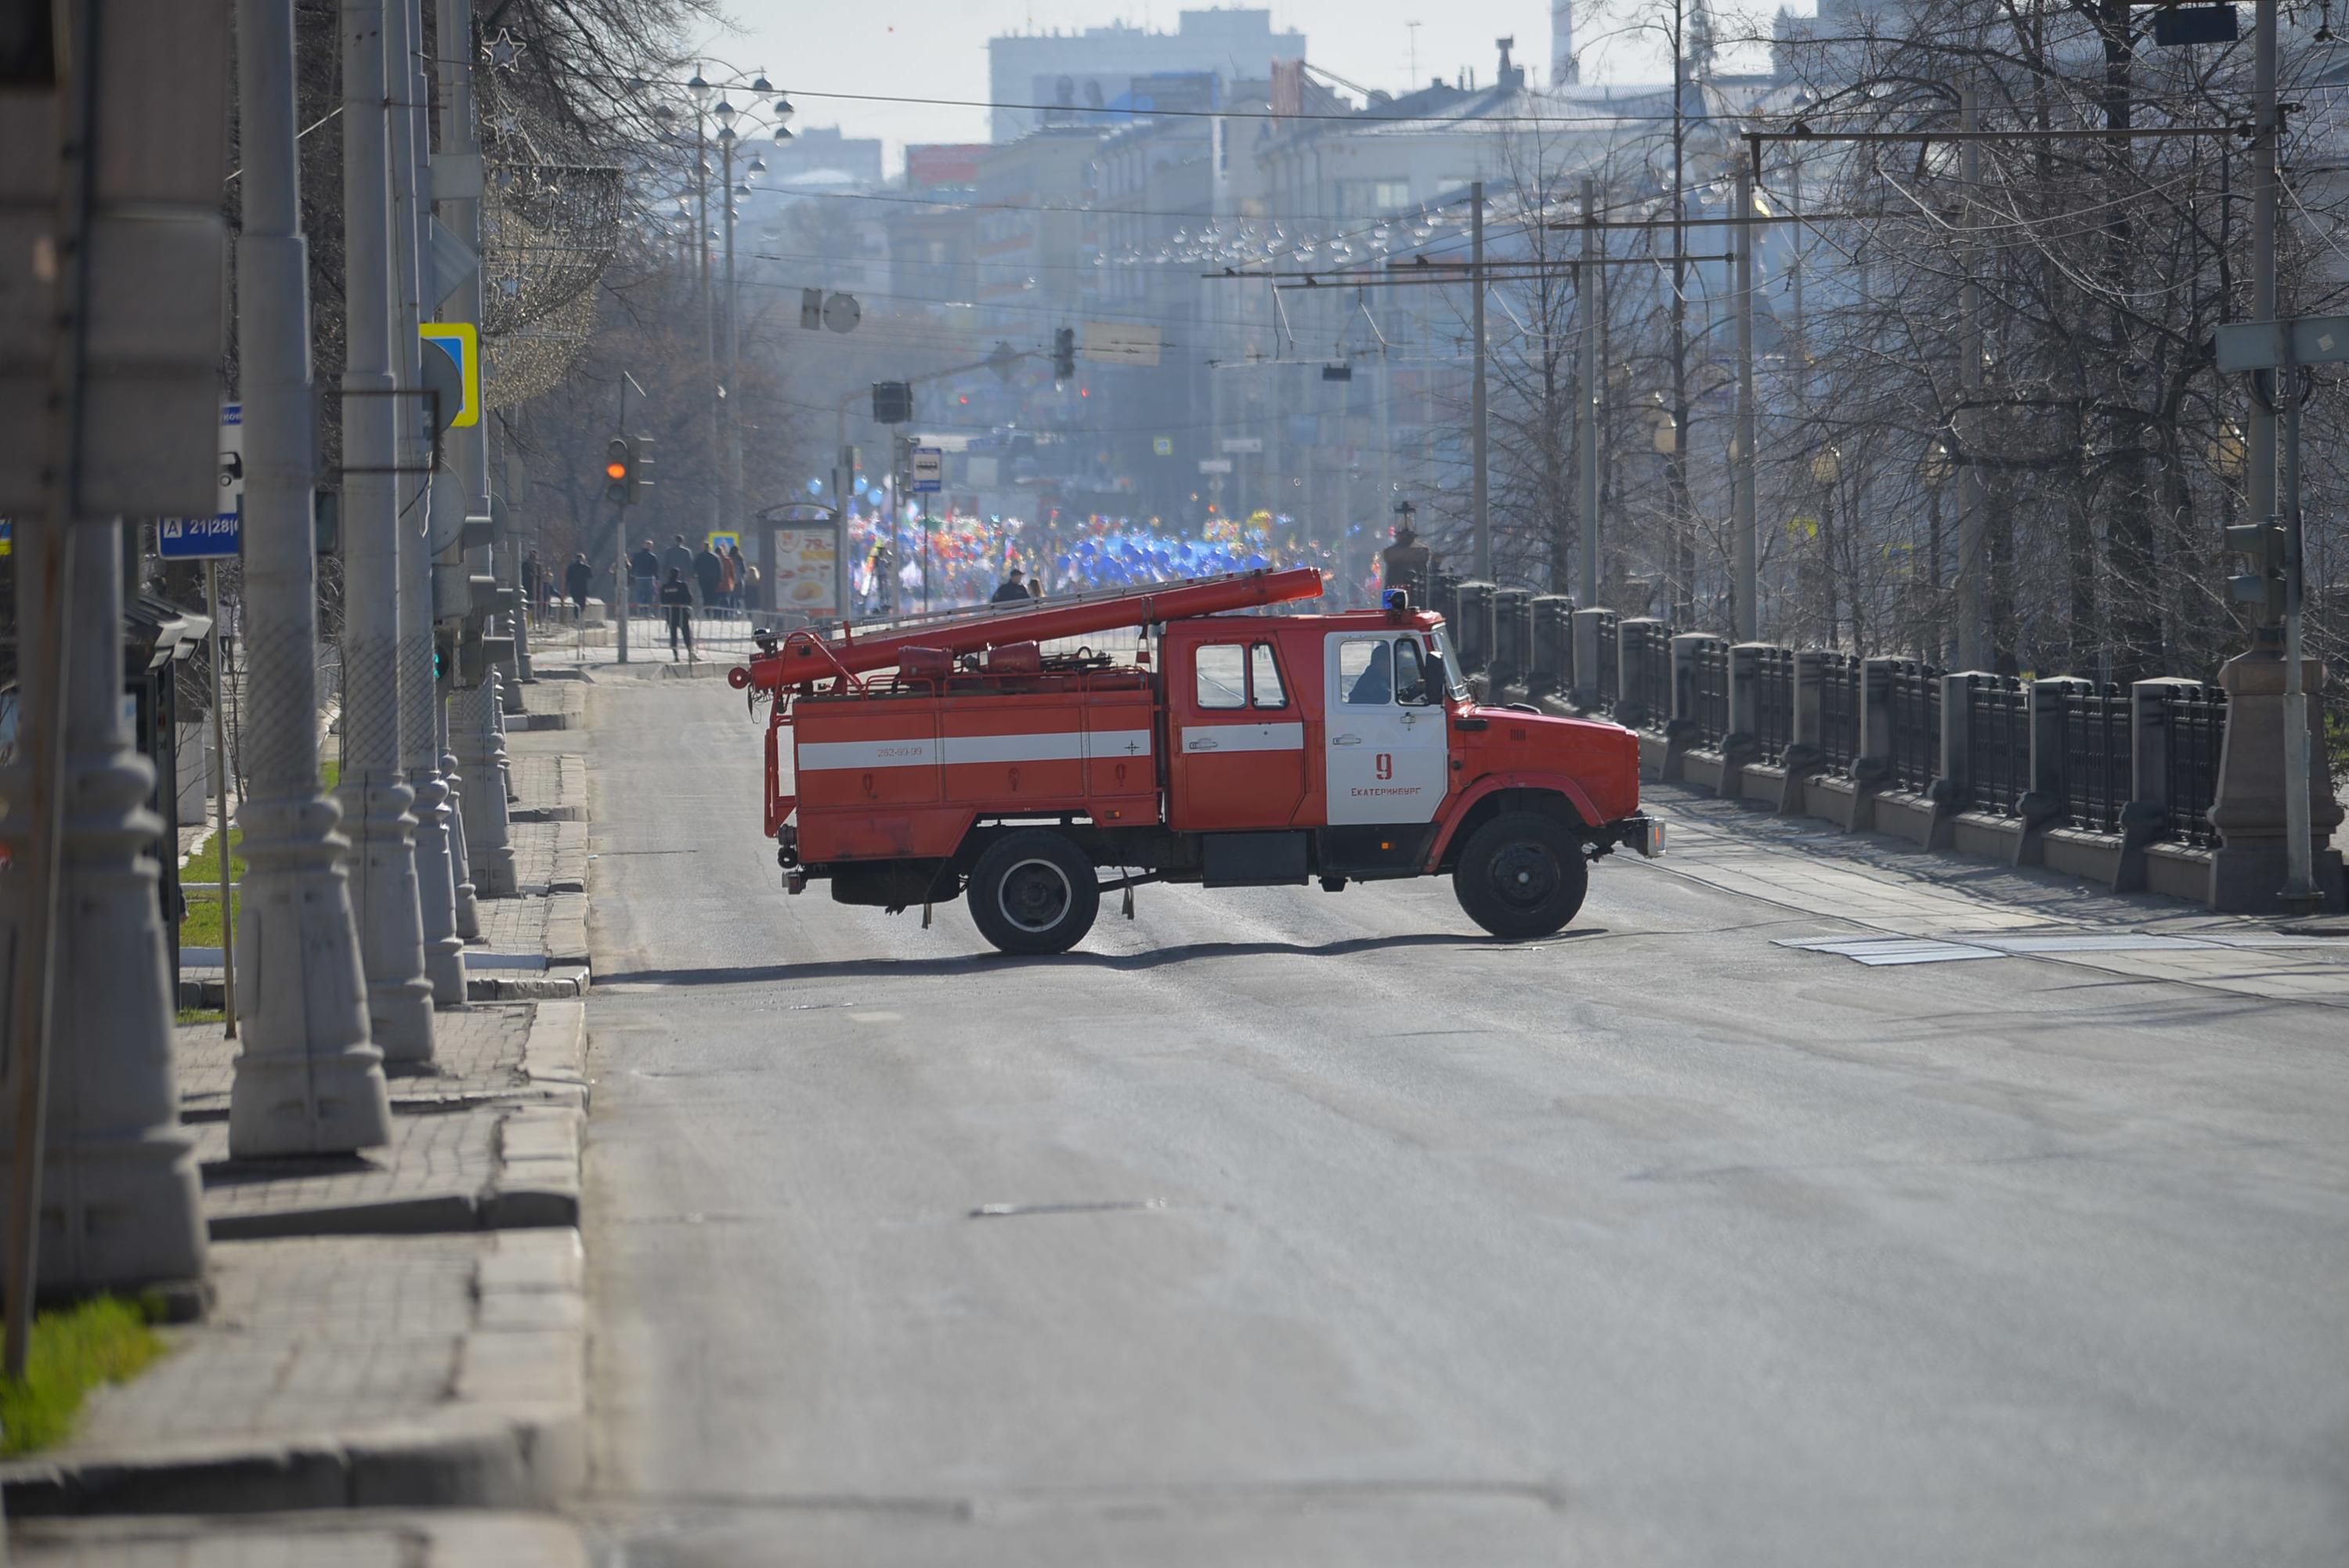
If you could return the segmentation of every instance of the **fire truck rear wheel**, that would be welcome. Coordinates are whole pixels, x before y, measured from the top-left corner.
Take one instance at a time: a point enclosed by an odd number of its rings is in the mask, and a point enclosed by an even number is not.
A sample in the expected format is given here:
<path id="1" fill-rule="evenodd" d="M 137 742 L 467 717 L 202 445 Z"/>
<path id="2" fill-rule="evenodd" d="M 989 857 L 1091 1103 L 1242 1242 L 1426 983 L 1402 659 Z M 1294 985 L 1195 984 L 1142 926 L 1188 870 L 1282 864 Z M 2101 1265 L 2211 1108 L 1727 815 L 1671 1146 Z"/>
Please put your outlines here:
<path id="1" fill-rule="evenodd" d="M 973 919 L 987 940 L 1003 953 L 1021 954 L 1047 954 L 1066 952 L 1082 939 L 1095 921 L 1101 903 L 1097 873 L 1090 860 L 1064 835 L 1047 830 L 1022 830 L 1001 838 L 981 854 L 971 873 L 966 899 Z"/>
<path id="2" fill-rule="evenodd" d="M 1464 846 L 1454 870 L 1455 896 L 1465 913 L 1487 932 L 1507 941 L 1547 936 L 1565 927 L 1580 909 L 1588 888 L 1588 861 L 1573 831 L 1555 819 L 1531 812 L 1509 812 L 1497 817 L 1475 830 Z"/>

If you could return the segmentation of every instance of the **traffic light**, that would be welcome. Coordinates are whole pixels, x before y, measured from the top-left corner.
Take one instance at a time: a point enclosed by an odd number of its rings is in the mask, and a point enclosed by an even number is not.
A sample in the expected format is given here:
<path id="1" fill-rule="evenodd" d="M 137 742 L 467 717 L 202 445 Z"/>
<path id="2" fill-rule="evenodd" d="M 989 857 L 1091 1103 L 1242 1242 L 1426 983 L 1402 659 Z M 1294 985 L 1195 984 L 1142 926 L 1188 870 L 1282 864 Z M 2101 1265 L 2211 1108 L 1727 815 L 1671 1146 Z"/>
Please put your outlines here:
<path id="1" fill-rule="evenodd" d="M 911 385 L 901 380 L 872 383 L 872 410 L 874 422 L 883 425 L 895 425 L 909 422 L 913 417 Z"/>
<path id="2" fill-rule="evenodd" d="M 628 498 L 631 504 L 641 500 L 641 491 L 655 483 L 649 472 L 655 464 L 653 437 L 640 435 L 630 438 L 633 455 L 628 488 Z"/>
<path id="3" fill-rule="evenodd" d="M 604 472 L 606 481 L 605 499 L 610 503 L 626 505 L 633 499 L 632 486 L 635 466 L 634 448 L 626 437 L 616 436 L 608 441 Z"/>
<path id="4" fill-rule="evenodd" d="M 1053 378 L 1057 384 L 1073 378 L 1075 354 L 1075 335 L 1073 329 L 1063 326 L 1055 332 L 1052 367 Z"/>
<path id="5" fill-rule="evenodd" d="M 2281 524 L 2263 521 L 2227 526 L 2223 531 L 2226 548 L 2243 555 L 2248 571 L 2228 578 L 2230 596 L 2237 603 L 2252 606 L 2259 624 L 2271 625 L 2282 621 L 2285 609 L 2287 562 L 2287 534 Z"/>

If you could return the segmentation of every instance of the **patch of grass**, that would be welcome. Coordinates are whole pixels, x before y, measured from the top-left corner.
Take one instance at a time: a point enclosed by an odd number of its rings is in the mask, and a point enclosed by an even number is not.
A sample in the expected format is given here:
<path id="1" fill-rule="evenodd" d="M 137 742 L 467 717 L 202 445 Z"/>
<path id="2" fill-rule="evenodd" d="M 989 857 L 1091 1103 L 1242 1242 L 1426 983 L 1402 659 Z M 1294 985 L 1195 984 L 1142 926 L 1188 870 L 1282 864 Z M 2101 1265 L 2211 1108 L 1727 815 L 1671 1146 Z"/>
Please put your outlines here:
<path id="1" fill-rule="evenodd" d="M 225 1013 L 223 1008 L 181 1007 L 177 1010 L 176 1022 L 181 1026 L 224 1023 Z"/>
<path id="2" fill-rule="evenodd" d="M 67 1439 L 88 1393 L 105 1383 L 126 1381 L 164 1354 L 167 1347 L 150 1325 L 158 1315 L 152 1305 L 104 1295 L 67 1308 L 37 1314 L 30 1343 L 26 1376 L 22 1381 L 0 1377 L 0 1457 L 12 1457 L 54 1446 Z"/>
<path id="3" fill-rule="evenodd" d="M 216 947 L 222 945 L 221 901 L 216 890 L 186 891 L 187 913 L 181 924 L 180 940 L 182 946 Z M 218 832 L 209 833 L 181 864 L 181 878 L 207 882 L 219 881 Z M 239 851 L 243 839 L 242 828 L 230 829 L 231 882 L 241 883 L 247 869 Z M 324 788 L 330 791 L 338 784 L 339 762 L 329 758 L 322 767 Z M 233 896 L 230 904 L 232 918 L 241 906 L 241 900 Z"/>

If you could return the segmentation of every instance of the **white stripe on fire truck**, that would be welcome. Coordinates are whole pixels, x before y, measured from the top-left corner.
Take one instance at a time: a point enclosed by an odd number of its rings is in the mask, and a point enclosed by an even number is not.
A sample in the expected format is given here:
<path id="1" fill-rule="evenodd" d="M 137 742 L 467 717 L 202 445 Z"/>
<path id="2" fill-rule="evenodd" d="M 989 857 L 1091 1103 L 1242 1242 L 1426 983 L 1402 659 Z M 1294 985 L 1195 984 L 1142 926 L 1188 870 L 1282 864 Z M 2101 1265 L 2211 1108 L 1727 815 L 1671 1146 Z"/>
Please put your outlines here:
<path id="1" fill-rule="evenodd" d="M 1302 750 L 1304 727 L 1300 722 L 1273 724 L 1186 726 L 1182 729 L 1182 749 L 1186 753 L 1229 753 Z"/>
<path id="2" fill-rule="evenodd" d="M 1152 735 L 1148 729 L 1090 732 L 1069 731 L 978 736 L 950 736 L 935 742 L 926 738 L 801 743 L 797 748 L 797 767 L 802 771 L 850 770 L 919 766 L 1074 760 L 1087 758 L 1124 759 L 1152 755 Z"/>

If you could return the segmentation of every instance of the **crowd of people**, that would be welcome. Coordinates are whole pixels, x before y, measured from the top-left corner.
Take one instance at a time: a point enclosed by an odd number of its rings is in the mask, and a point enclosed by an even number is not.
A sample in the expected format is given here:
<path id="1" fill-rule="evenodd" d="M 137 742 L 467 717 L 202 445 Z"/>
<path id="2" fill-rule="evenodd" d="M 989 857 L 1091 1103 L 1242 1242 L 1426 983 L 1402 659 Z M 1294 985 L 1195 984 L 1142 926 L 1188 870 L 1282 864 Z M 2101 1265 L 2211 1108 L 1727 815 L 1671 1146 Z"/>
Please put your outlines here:
<path id="1" fill-rule="evenodd" d="M 1329 595 L 1339 603 L 1373 603 L 1381 580 L 1380 561 L 1360 544 L 1342 550 L 1305 536 L 1288 516 L 1258 511 L 1247 518 L 1214 518 L 1198 533 L 1180 531 L 1154 520 L 1099 517 L 1044 521 L 958 516 L 931 520 L 926 541 L 922 523 L 909 521 L 892 532 L 886 519 L 854 519 L 850 541 L 851 603 L 857 614 L 868 615 L 985 603 L 997 598 L 1016 570 L 1026 592 L 1040 597 L 1246 571 L 1307 565 L 1319 568 L 1330 581 Z"/>

